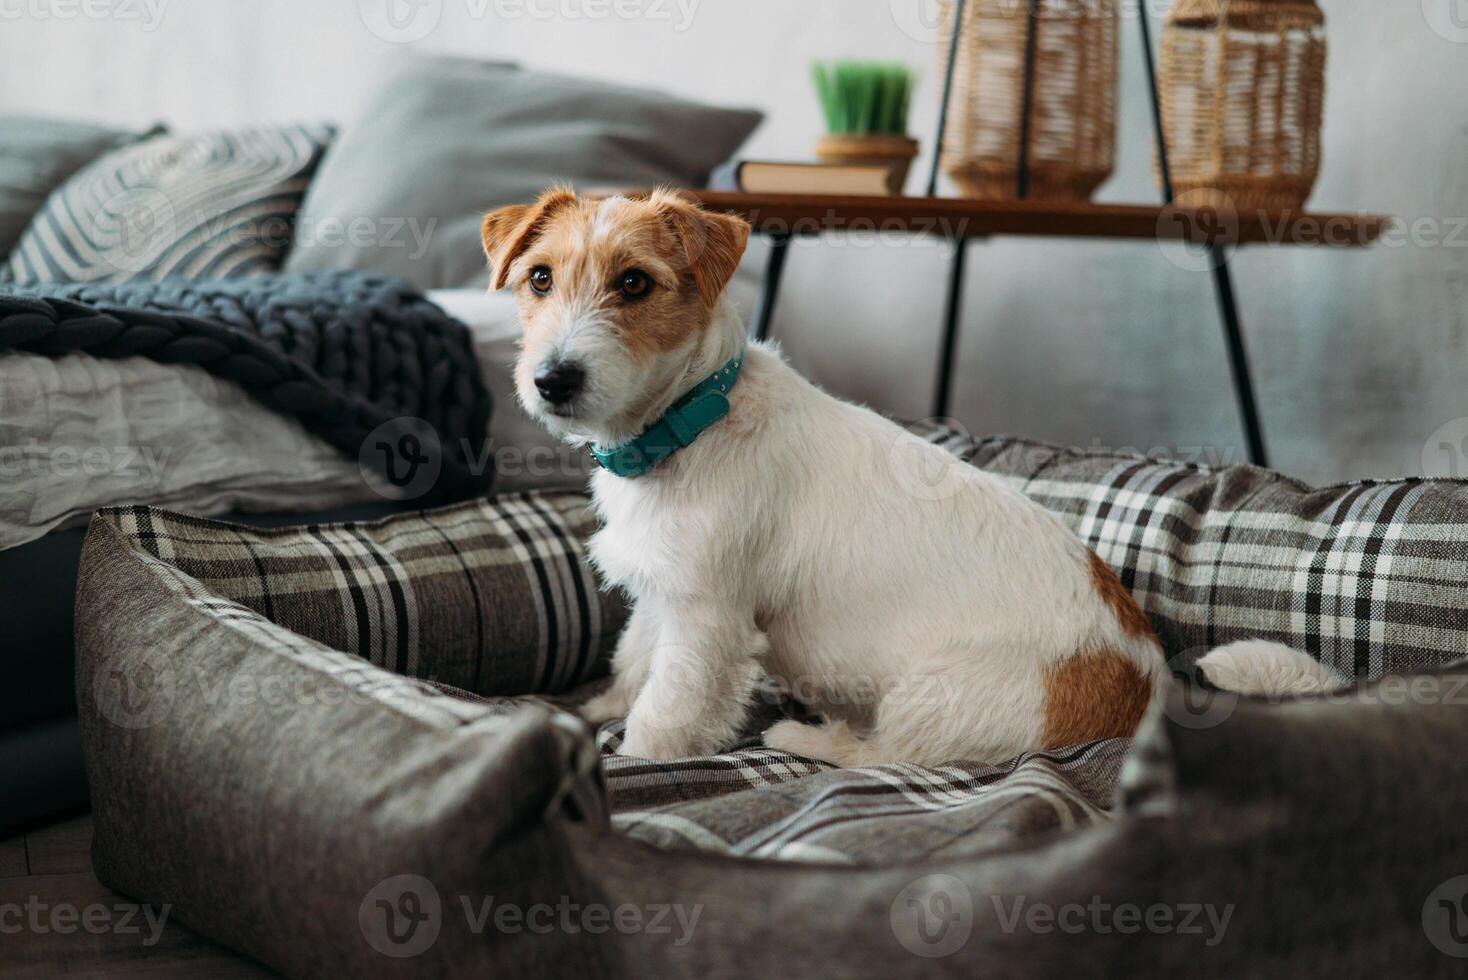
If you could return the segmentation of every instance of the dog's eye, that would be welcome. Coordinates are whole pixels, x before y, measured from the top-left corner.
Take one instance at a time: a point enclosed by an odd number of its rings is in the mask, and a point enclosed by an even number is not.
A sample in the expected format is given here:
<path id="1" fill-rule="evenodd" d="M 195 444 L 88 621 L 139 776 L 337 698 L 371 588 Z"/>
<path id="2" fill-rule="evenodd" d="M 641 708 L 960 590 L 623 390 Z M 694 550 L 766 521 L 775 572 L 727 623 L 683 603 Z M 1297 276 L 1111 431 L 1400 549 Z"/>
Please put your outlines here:
<path id="1" fill-rule="evenodd" d="M 550 291 L 553 281 L 551 271 L 547 266 L 537 266 L 531 270 L 529 280 L 532 290 L 538 294 L 545 295 Z"/>
<path id="2" fill-rule="evenodd" d="M 636 268 L 622 273 L 618 280 L 617 288 L 624 299 L 630 300 L 639 298 L 645 295 L 650 291 L 652 283 L 647 274 Z"/>

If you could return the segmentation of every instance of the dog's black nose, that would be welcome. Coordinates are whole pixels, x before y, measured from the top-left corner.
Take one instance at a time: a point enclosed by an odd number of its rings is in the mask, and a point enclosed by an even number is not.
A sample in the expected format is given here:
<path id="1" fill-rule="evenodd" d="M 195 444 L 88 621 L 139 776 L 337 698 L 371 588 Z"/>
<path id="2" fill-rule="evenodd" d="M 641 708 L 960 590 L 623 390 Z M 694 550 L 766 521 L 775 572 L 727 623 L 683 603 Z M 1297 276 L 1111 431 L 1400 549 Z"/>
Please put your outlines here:
<path id="1" fill-rule="evenodd" d="M 581 368 L 571 363 L 559 363 L 540 373 L 534 378 L 534 383 L 541 396 L 552 405 L 562 405 L 572 400 L 583 386 L 585 375 Z"/>

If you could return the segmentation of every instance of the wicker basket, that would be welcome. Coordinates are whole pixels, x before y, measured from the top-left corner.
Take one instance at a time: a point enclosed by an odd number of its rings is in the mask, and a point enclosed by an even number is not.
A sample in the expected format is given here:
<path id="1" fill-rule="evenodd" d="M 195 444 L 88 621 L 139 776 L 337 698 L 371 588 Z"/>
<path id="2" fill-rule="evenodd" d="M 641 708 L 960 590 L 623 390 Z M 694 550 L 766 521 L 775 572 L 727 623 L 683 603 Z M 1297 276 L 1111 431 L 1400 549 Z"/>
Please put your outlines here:
<path id="1" fill-rule="evenodd" d="M 1301 208 L 1318 177 L 1325 60 L 1324 17 L 1314 0 L 1177 0 L 1163 31 L 1160 74 L 1161 98 L 1174 194 L 1194 205 L 1277 210 Z"/>
<path id="2" fill-rule="evenodd" d="M 1028 198 L 1086 200 L 1112 172 L 1114 161 L 1117 63 L 1117 0 L 1034 0 L 1037 10 L 1034 86 L 1030 117 Z M 1017 195 L 1028 20 L 1025 0 L 968 0 L 959 44 L 943 149 L 944 170 L 966 196 L 983 199 L 1014 199 Z M 943 0 L 941 16 L 944 24 L 952 24 L 952 0 Z M 946 70 L 947 43 L 942 44 L 942 70 Z"/>

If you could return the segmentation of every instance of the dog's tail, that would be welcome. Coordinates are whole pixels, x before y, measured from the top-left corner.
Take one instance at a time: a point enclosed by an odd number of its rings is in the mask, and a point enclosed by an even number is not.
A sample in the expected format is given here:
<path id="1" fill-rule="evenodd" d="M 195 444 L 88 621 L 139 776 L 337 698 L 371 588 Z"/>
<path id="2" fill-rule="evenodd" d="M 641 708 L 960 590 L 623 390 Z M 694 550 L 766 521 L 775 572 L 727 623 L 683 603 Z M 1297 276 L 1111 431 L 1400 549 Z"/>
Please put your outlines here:
<path id="1" fill-rule="evenodd" d="M 1322 693 L 1338 689 L 1349 683 L 1348 679 L 1309 656 L 1278 643 L 1248 639 L 1217 648 L 1198 660 L 1197 667 L 1207 682 L 1221 689 L 1240 694 L 1276 697 Z"/>

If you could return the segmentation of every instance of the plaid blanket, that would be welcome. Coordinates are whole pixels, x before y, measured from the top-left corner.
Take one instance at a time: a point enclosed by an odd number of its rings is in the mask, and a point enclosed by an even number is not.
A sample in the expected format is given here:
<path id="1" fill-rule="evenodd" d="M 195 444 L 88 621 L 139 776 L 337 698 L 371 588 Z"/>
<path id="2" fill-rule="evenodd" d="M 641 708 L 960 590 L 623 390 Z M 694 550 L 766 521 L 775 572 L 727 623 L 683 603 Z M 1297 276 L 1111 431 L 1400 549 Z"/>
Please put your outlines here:
<path id="1" fill-rule="evenodd" d="M 725 754 L 664 762 L 613 754 L 622 741 L 623 722 L 605 724 L 597 735 L 614 827 L 633 837 L 661 847 L 715 852 L 746 857 L 828 863 L 878 864 L 895 859 L 955 858 L 1008 849 L 1043 836 L 1107 818 L 1128 739 L 1108 739 L 1059 750 L 1030 753 L 1000 765 L 954 764 L 935 767 L 895 764 L 843 769 L 765 747 L 754 738 Z"/>

